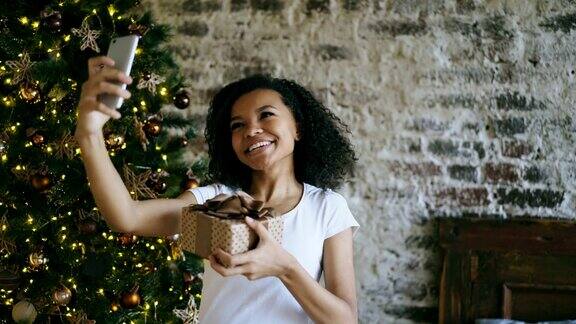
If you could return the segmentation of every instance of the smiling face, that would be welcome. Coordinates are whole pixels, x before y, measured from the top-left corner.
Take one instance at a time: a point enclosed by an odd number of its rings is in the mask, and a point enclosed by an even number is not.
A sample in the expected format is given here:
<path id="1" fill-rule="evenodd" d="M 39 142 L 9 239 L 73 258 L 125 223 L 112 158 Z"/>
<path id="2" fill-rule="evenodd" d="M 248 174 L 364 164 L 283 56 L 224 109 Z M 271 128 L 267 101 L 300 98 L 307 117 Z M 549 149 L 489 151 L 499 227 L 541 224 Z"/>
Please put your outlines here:
<path id="1" fill-rule="evenodd" d="M 298 138 L 297 124 L 290 109 L 283 103 L 280 94 L 274 90 L 264 89 L 257 89 L 241 96 L 232 106 L 230 126 L 232 137 L 232 147 L 240 161 L 254 170 L 267 170 L 278 163 L 285 163 L 292 167 L 295 142 Z"/>

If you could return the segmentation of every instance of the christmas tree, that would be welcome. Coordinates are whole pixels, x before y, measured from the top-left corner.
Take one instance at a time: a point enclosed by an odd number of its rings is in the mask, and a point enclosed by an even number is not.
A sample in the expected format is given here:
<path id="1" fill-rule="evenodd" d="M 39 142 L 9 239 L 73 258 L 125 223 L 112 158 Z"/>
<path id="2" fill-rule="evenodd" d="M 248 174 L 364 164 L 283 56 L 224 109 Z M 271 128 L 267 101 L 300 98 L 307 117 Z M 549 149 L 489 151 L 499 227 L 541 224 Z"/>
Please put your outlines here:
<path id="1" fill-rule="evenodd" d="M 104 55 L 112 38 L 133 34 L 141 36 L 131 74 L 135 82 L 127 87 L 133 96 L 120 107 L 123 118 L 106 123 L 104 134 L 110 157 L 135 200 L 176 197 L 184 190 L 197 186 L 206 176 L 206 156 L 201 154 L 193 163 L 182 160 L 182 153 L 192 146 L 203 147 L 202 138 L 183 116 L 183 110 L 189 107 L 190 101 L 185 82 L 165 46 L 171 32 L 167 26 L 154 24 L 152 16 L 136 1 L 84 1 L 72 0 L 50 1 L 33 0 L 23 1 L 3 1 L 0 6 L 0 156 L 0 317 L 23 323 L 52 321 L 82 323 L 95 320 L 100 323 L 119 322 L 194 322 L 195 306 L 200 300 L 202 263 L 195 255 L 181 253 L 177 236 L 152 238 L 111 231 L 99 213 L 91 194 L 81 159 L 81 153 L 73 136 L 76 120 L 76 108 L 81 84 L 88 78 L 87 62 L 90 57 Z"/>

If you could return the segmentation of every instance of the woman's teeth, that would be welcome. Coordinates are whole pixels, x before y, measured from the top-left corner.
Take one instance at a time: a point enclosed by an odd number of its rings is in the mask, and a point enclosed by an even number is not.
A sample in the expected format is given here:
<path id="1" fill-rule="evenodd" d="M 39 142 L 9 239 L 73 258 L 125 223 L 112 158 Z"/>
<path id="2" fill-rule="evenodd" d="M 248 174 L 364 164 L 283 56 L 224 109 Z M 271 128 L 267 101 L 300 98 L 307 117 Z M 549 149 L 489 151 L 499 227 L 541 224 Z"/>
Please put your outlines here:
<path id="1" fill-rule="evenodd" d="M 274 142 L 258 142 L 251 146 L 247 151 L 247 153 L 249 153 L 259 149 L 259 148 L 263 148 L 268 146 Z"/>

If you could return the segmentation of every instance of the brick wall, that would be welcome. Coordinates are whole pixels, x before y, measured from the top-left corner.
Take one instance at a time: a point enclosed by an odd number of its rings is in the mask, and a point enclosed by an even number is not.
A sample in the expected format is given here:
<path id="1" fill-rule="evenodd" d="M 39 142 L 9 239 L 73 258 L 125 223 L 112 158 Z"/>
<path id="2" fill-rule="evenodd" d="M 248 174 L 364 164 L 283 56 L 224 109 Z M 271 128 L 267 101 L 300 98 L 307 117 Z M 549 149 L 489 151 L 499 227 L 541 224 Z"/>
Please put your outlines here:
<path id="1" fill-rule="evenodd" d="M 576 4 L 571 1 L 476 1 L 472 0 L 424 1 L 305 0 L 292 2 L 277 0 L 212 1 L 208 0 L 148 0 L 158 19 L 175 27 L 176 35 L 170 44 L 194 94 L 193 104 L 187 113 L 200 127 L 211 94 L 223 84 L 255 72 L 264 72 L 295 79 L 308 86 L 352 128 L 352 140 L 360 156 L 360 166 L 353 180 L 341 190 L 362 226 L 355 242 L 355 260 L 361 323 L 388 322 L 401 319 L 409 322 L 434 321 L 437 316 L 437 304 L 439 263 L 432 219 L 436 217 L 576 217 L 576 153 L 575 136 Z"/>

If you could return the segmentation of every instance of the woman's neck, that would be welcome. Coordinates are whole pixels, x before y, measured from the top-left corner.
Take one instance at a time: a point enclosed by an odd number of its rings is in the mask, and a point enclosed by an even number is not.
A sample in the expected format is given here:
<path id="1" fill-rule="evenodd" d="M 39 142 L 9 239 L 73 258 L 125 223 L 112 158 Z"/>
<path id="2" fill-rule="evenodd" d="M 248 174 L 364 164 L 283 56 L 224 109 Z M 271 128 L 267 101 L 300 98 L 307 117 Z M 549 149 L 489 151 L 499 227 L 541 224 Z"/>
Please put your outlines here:
<path id="1" fill-rule="evenodd" d="M 296 196 L 300 197 L 303 188 L 303 184 L 300 184 L 296 179 L 294 174 L 279 176 L 272 176 L 270 173 L 254 172 L 252 178 L 252 182 L 249 194 L 256 199 L 264 202 L 265 204 L 271 202 L 278 202 L 286 200 L 287 198 Z"/>

